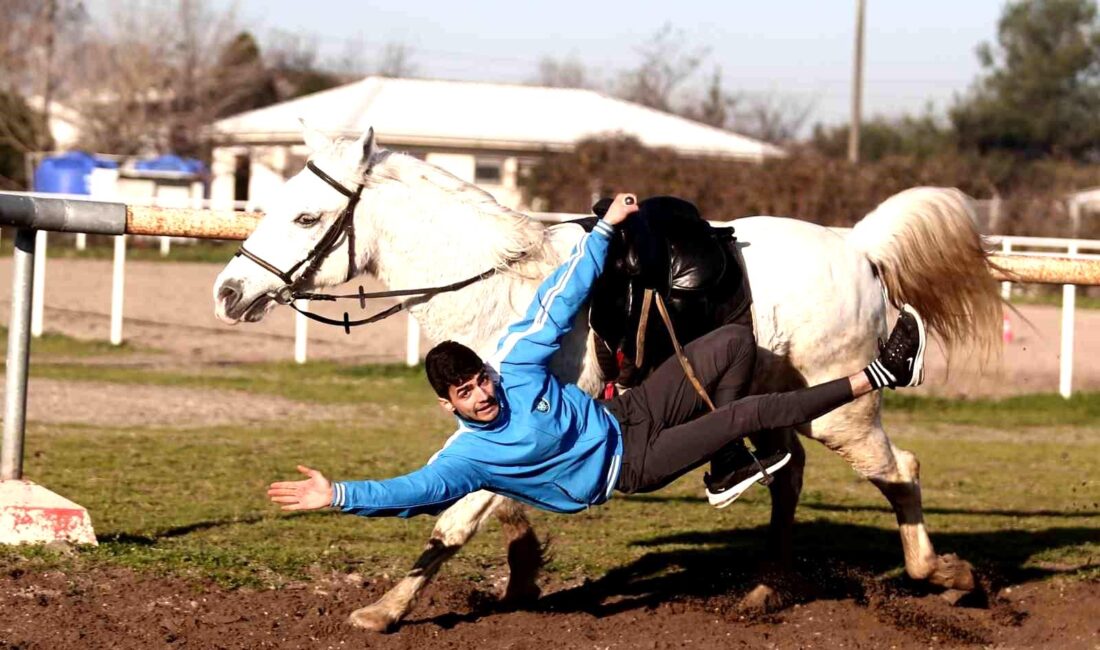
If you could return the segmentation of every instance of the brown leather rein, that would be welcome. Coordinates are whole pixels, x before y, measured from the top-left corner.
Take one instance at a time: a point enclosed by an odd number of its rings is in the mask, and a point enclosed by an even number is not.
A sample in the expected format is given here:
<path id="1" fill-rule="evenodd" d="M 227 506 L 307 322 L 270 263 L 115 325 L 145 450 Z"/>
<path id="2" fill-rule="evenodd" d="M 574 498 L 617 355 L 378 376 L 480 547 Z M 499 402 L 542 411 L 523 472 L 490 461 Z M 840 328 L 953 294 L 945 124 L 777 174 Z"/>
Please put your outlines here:
<path id="1" fill-rule="evenodd" d="M 361 309 L 366 309 L 366 300 L 404 296 L 417 296 L 428 299 L 437 294 L 458 290 L 495 274 L 499 269 L 495 267 L 463 280 L 445 285 L 432 287 L 366 292 L 360 284 L 356 294 L 331 294 L 302 291 L 303 286 L 333 251 L 347 241 L 348 261 L 345 283 L 355 276 L 355 243 L 354 214 L 365 184 L 359 183 L 355 190 L 349 189 L 309 161 L 306 167 L 333 188 L 348 198 L 348 202 L 338 218 L 332 223 L 318 242 L 303 259 L 284 272 L 242 245 L 235 256 L 244 256 L 284 282 L 283 286 L 266 294 L 278 303 L 289 306 L 302 315 L 320 323 L 342 327 L 348 335 L 351 328 L 380 321 L 405 309 L 407 304 L 403 301 L 363 319 L 351 320 L 345 311 L 341 321 L 302 309 L 294 301 L 301 300 L 337 301 L 343 299 L 358 299 Z M 294 274 L 304 266 L 305 270 L 295 279 Z"/>

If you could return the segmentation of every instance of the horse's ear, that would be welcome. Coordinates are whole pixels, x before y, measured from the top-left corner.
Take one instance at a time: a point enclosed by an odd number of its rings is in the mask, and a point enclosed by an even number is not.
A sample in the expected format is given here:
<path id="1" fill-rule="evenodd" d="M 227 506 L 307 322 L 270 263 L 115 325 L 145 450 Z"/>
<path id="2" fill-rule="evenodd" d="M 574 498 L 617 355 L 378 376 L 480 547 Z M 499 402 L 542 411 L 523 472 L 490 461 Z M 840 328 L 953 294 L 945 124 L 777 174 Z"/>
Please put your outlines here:
<path id="1" fill-rule="evenodd" d="M 361 152 L 360 156 L 360 166 L 364 169 L 369 168 L 371 161 L 377 150 L 373 127 L 369 127 L 367 131 L 357 140 L 355 150 Z"/>
<path id="2" fill-rule="evenodd" d="M 311 127 L 307 124 L 303 118 L 299 118 L 303 131 L 303 138 L 305 143 L 310 150 L 315 153 L 327 149 L 332 145 L 332 141 L 324 134 L 318 130 Z"/>

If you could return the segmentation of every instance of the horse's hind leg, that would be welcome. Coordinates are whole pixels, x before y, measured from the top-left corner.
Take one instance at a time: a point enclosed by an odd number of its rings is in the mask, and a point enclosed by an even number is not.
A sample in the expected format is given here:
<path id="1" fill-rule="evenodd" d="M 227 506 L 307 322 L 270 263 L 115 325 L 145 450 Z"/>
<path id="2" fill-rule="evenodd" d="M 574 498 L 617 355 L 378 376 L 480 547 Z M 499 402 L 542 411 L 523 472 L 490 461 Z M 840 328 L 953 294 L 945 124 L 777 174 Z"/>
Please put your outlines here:
<path id="1" fill-rule="evenodd" d="M 390 632 L 410 609 L 416 597 L 443 564 L 468 542 L 494 510 L 508 499 L 485 491 L 478 491 L 465 496 L 441 514 L 426 547 L 412 568 L 398 583 L 373 604 L 354 611 L 348 619 L 351 624 L 361 628 L 379 632 Z"/>
<path id="2" fill-rule="evenodd" d="M 811 436 L 842 456 L 854 469 L 878 488 L 890 502 L 898 521 L 907 574 L 911 577 L 947 589 L 971 591 L 975 584 L 971 566 L 954 555 L 937 556 L 924 525 L 919 477 L 919 463 L 915 455 L 894 445 L 883 430 L 879 413 L 881 396 L 874 392 L 813 422 Z"/>

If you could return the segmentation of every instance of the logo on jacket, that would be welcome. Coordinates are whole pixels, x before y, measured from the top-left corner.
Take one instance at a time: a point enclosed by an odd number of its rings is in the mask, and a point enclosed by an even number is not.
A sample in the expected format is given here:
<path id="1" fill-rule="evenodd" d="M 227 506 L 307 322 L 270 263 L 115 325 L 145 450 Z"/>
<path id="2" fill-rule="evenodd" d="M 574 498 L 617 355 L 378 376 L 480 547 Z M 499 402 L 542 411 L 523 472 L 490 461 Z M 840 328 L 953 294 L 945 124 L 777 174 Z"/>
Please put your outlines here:
<path id="1" fill-rule="evenodd" d="M 547 413 L 550 408 L 550 404 L 546 398 L 542 398 L 536 406 L 536 410 L 541 413 Z"/>

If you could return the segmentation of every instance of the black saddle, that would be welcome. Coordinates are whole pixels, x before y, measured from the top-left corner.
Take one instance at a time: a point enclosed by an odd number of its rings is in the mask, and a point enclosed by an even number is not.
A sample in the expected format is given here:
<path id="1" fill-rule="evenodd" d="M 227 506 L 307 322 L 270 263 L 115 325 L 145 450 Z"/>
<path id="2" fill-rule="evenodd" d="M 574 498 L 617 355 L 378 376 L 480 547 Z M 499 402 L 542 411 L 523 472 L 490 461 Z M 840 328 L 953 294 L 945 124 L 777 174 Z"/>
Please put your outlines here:
<path id="1" fill-rule="evenodd" d="M 735 322 L 751 324 L 749 308 L 751 302 L 732 227 L 716 228 L 706 222 L 692 203 L 675 197 L 661 196 L 645 199 L 639 203 L 639 212 L 628 219 L 618 230 L 612 242 L 604 272 L 597 281 L 591 294 L 589 322 L 598 339 L 601 365 L 605 376 L 624 386 L 635 386 L 659 364 L 673 354 L 672 342 L 660 317 L 655 312 L 647 319 L 642 367 L 635 367 L 637 335 L 645 290 L 651 289 L 665 300 L 678 339 L 684 344 L 722 325 Z M 610 206 L 611 199 L 602 199 L 592 207 L 597 216 L 576 221 L 589 231 Z"/>

